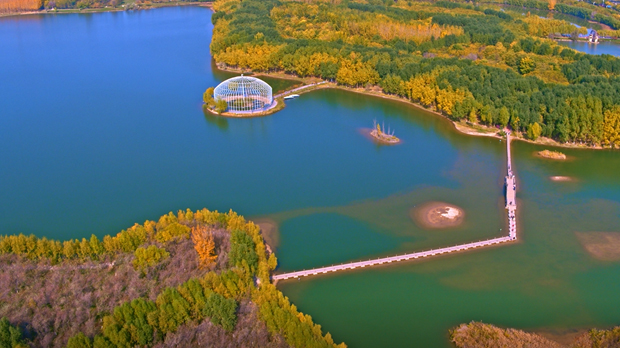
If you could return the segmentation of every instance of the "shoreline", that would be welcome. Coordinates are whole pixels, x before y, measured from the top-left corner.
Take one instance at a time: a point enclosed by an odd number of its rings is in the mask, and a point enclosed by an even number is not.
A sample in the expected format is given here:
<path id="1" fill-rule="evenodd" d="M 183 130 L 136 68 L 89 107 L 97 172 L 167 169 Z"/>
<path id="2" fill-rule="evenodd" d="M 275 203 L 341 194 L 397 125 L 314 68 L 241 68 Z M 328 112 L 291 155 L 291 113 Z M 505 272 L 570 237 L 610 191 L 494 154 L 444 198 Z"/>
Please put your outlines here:
<path id="1" fill-rule="evenodd" d="M 405 103 L 421 110 L 431 113 L 444 119 L 450 122 L 455 130 L 462 134 L 481 137 L 492 137 L 498 139 L 505 139 L 505 137 L 497 134 L 501 130 L 491 126 L 487 126 L 479 124 L 468 124 L 468 122 L 459 122 L 452 120 L 445 115 L 437 111 L 405 98 L 399 96 L 386 94 L 377 88 L 370 90 L 364 88 L 343 86 L 331 81 L 326 81 L 326 83 L 299 90 L 296 93 L 301 95 L 318 89 L 327 88 L 339 89 L 351 92 L 395 101 Z M 541 137 L 536 141 L 530 140 L 522 137 L 520 132 L 517 134 L 513 133 L 512 141 L 521 141 L 537 145 L 558 147 L 561 148 L 599 150 L 605 150 L 600 146 L 591 146 L 580 144 L 560 143 L 550 138 Z M 316 77 L 311 77 L 305 78 L 283 73 L 256 72 L 252 72 L 254 76 L 264 76 L 272 78 L 289 79 L 298 79 L 305 83 L 311 81 L 315 81 Z M 242 71 L 246 73 L 252 71 L 244 69 L 223 68 L 216 64 L 217 69 L 226 72 L 239 73 Z M 289 90 L 280 93 L 282 96 L 290 91 Z M 243 118 L 249 116 L 239 116 Z"/>
<path id="2" fill-rule="evenodd" d="M 493 137 L 499 139 L 505 138 L 497 134 L 493 132 L 496 128 L 492 126 L 488 126 L 466 122 L 459 122 L 452 120 L 445 115 L 433 109 L 399 96 L 386 94 L 377 86 L 373 86 L 374 91 L 363 88 L 343 86 L 330 81 L 325 81 L 326 83 L 308 88 L 301 88 L 298 94 L 307 93 L 320 88 L 335 88 L 360 94 L 378 97 L 406 103 L 417 108 L 441 117 L 451 122 L 454 129 L 463 134 L 475 136 Z M 64 9 L 53 11 L 48 10 L 32 11 L 26 11 L 0 14 L 0 18 L 19 16 L 42 14 L 94 13 L 115 12 L 128 11 L 124 8 L 89 8 L 85 9 Z M 311 81 L 317 81 L 317 77 L 301 77 L 283 72 L 254 72 L 249 69 L 224 67 L 216 61 L 216 68 L 221 71 L 235 73 L 250 73 L 255 76 L 262 76 L 280 79 L 299 80 L 307 84 Z M 560 143 L 550 138 L 541 137 L 536 141 L 530 140 L 521 136 L 523 132 L 513 133 L 513 139 L 537 145 L 550 146 L 562 148 L 576 149 L 605 150 L 602 146 L 571 143 Z M 213 11 L 213 2 L 177 2 L 173 3 L 156 3 L 148 7 L 135 8 L 130 11 L 157 9 L 165 7 L 186 6 L 194 6 L 208 8 Z M 213 114 L 217 116 L 236 118 L 245 118 L 267 116 L 282 110 L 286 105 L 282 99 L 280 108 L 275 107 L 264 112 L 248 115 L 218 114 L 209 110 Z M 280 95 L 289 94 L 292 90 L 284 90 Z M 483 132 L 487 130 L 491 132 Z"/>
<path id="3" fill-rule="evenodd" d="M 259 112 L 253 113 L 237 113 L 227 112 L 219 113 L 216 111 L 211 109 L 205 104 L 203 104 L 203 110 L 206 110 L 215 116 L 221 117 L 232 118 L 250 118 L 268 116 L 273 114 L 285 108 L 286 105 L 282 97 L 277 97 L 279 98 L 274 98 L 273 103 L 270 107 L 265 110 Z"/>
<path id="4" fill-rule="evenodd" d="M 420 104 L 396 95 L 385 94 L 378 86 L 374 86 L 369 89 L 358 87 L 351 87 L 340 85 L 331 81 L 326 81 L 324 83 L 306 88 L 296 87 L 301 89 L 295 92 L 299 95 L 323 88 L 330 88 L 339 89 L 355 93 L 382 98 L 405 103 L 419 109 L 441 117 L 451 123 L 454 129 L 463 134 L 475 136 L 490 137 L 498 139 L 506 139 L 498 134 L 501 130 L 493 126 L 487 126 L 479 124 L 468 124 L 468 122 L 459 122 L 452 120 L 445 115 L 435 110 L 431 107 L 428 108 Z M 289 79 L 297 79 L 306 85 L 314 84 L 317 79 L 316 77 L 302 77 L 282 72 L 254 72 L 249 69 L 242 69 L 230 67 L 225 67 L 216 61 L 216 68 L 221 71 L 225 72 L 240 73 L 252 73 L 253 76 L 264 76 L 272 78 Z M 527 139 L 522 137 L 522 132 L 517 133 L 513 131 L 511 140 L 517 140 L 537 145 L 576 149 L 605 150 L 600 146 L 589 146 L 581 144 L 560 143 L 550 138 L 540 137 L 535 141 Z M 280 95 L 285 95 L 293 89 L 281 92 Z"/>
<path id="5" fill-rule="evenodd" d="M 0 13 L 0 18 L 19 17 L 17 16 L 38 15 L 61 14 L 71 14 L 80 13 L 84 14 L 116 12 L 133 11 L 156 9 L 165 7 L 188 6 L 194 6 L 208 8 L 213 10 L 213 2 L 169 2 L 167 3 L 155 3 L 150 6 L 140 7 L 133 9 L 128 9 L 121 7 L 88 8 L 82 9 L 62 9 L 52 10 L 24 11 L 9 13 Z"/>

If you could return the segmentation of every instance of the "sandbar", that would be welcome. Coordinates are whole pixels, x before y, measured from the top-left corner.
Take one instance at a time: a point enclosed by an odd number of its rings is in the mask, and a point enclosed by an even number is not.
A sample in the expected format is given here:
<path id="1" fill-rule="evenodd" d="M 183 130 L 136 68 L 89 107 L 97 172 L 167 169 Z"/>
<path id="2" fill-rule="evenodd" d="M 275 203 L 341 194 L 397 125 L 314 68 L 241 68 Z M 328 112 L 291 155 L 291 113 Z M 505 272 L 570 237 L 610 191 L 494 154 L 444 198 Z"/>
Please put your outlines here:
<path id="1" fill-rule="evenodd" d="M 411 209 L 409 214 L 412 219 L 422 227 L 435 229 L 455 227 L 459 225 L 464 221 L 465 215 L 464 210 L 454 205 L 443 202 L 428 202 Z"/>
<path id="2" fill-rule="evenodd" d="M 575 234 L 586 251 L 593 257 L 599 260 L 606 261 L 620 261 L 620 232 L 576 232 Z"/>
<path id="3" fill-rule="evenodd" d="M 275 220 L 267 218 L 258 218 L 256 219 L 252 219 L 253 222 L 260 227 L 265 242 L 272 252 L 278 247 L 279 243 L 279 225 Z"/>

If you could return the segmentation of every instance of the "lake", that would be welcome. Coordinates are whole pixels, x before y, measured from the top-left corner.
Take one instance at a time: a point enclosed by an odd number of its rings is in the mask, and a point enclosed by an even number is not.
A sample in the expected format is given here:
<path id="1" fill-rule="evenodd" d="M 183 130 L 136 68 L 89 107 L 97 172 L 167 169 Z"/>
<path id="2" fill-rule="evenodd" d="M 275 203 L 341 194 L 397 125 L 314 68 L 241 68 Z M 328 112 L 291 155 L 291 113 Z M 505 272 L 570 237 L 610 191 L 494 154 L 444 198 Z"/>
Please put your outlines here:
<path id="1" fill-rule="evenodd" d="M 0 136 L 0 234 L 24 233 L 61 239 L 102 236 L 179 209 L 232 209 L 250 218 L 270 219 L 280 226 L 277 253 L 283 272 L 478 240 L 503 235 L 506 228 L 502 183 L 505 172 L 505 145 L 496 139 L 472 137 L 457 133 L 448 121 L 406 104 L 338 90 L 318 90 L 287 103 L 285 110 L 263 118 L 227 119 L 202 113 L 202 92 L 233 75 L 215 70 L 209 52 L 212 28 L 209 9 L 194 7 L 171 7 L 156 10 L 92 14 L 72 14 L 0 18 L 0 109 L 3 115 Z M 561 333 L 566 330 L 620 325 L 620 263 L 593 259 L 582 246 L 575 232 L 620 232 L 620 155 L 613 151 L 563 150 L 571 160 L 558 163 L 533 156 L 544 147 L 514 142 L 513 165 L 518 177 L 520 242 L 514 244 L 395 265 L 282 282 L 278 286 L 302 310 L 349 347 L 449 347 L 448 330 L 458 324 L 475 320 L 522 329 Z M 409 218 L 410 209 L 429 201 L 444 201 L 465 209 L 465 224 L 449 230 L 426 230 Z M 404 142 L 395 146 L 376 145 L 362 133 L 376 121 L 389 125 Z M 574 177 L 575 182 L 553 182 L 548 177 L 558 175 Z M 295 83 L 268 79 L 277 91 Z"/>
<path id="2" fill-rule="evenodd" d="M 616 56 L 620 56 L 620 46 L 617 41 L 602 41 L 597 44 L 594 44 L 583 41 L 559 41 L 558 44 L 572 48 L 578 51 L 590 54 L 596 55 L 607 54 Z"/>

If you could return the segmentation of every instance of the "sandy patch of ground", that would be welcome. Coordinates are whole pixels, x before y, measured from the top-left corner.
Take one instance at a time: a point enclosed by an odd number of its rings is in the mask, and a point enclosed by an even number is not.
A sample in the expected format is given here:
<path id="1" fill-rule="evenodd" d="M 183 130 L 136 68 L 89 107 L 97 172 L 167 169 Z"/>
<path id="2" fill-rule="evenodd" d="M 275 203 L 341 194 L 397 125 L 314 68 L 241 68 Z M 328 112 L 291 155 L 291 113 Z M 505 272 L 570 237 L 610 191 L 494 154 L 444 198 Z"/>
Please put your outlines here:
<path id="1" fill-rule="evenodd" d="M 413 208 L 410 211 L 410 217 L 417 223 L 423 227 L 428 228 L 446 228 L 458 226 L 464 221 L 465 214 L 462 209 L 454 205 L 442 202 L 429 202 Z"/>
<path id="2" fill-rule="evenodd" d="M 279 227 L 278 223 L 274 220 L 267 218 L 260 218 L 256 219 L 252 219 L 253 222 L 260 227 L 263 237 L 266 243 L 271 249 L 273 252 L 278 247 L 279 243 Z"/>
<path id="3" fill-rule="evenodd" d="M 620 261 L 620 232 L 576 232 L 575 234 L 587 252 L 593 257 L 599 260 L 608 261 Z"/>
<path id="4" fill-rule="evenodd" d="M 552 176 L 551 175 L 550 180 L 558 182 L 574 182 L 575 180 L 574 178 L 567 176 Z"/>
<path id="5" fill-rule="evenodd" d="M 457 130 L 461 132 L 469 135 L 480 136 L 485 136 L 489 137 L 502 138 L 498 134 L 498 129 L 492 127 L 488 127 L 480 125 L 466 125 L 468 124 L 454 122 L 454 125 Z"/>

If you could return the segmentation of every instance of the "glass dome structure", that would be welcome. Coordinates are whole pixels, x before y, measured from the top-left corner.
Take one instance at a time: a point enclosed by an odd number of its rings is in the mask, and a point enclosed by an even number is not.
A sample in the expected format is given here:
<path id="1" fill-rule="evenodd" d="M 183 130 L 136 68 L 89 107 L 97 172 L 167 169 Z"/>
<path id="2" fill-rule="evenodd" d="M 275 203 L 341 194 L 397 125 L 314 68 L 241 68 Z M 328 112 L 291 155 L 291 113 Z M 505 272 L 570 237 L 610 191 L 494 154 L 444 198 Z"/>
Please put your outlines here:
<path id="1" fill-rule="evenodd" d="M 270 107 L 273 103 L 272 88 L 265 82 L 257 78 L 242 75 L 225 80 L 214 89 L 214 100 L 222 99 L 226 101 L 228 106 L 227 112 L 240 113 L 250 113 L 258 111 L 262 111 Z"/>

